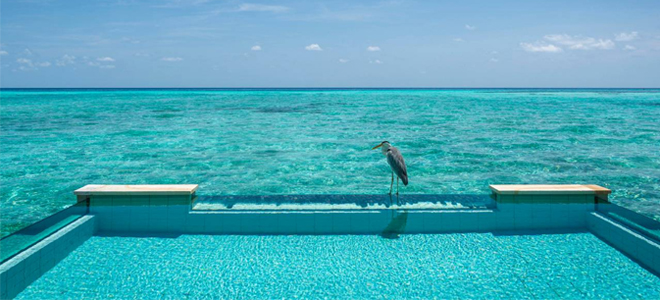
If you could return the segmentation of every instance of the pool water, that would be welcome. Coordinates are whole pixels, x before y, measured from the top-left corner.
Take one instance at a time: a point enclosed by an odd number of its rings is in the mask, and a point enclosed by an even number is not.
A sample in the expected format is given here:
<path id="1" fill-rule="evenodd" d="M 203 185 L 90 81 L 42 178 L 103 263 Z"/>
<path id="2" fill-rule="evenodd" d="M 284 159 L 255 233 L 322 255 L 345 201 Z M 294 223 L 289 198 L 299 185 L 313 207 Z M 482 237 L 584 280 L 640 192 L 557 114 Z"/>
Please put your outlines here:
<path id="1" fill-rule="evenodd" d="M 660 90 L 479 90 L 54 90 L 2 90 L 0 116 L 0 203 L 3 221 L 0 225 L 2 237 L 76 202 L 72 191 L 88 184 L 200 184 L 199 193 L 206 195 L 231 195 L 384 194 L 389 190 L 390 170 L 382 153 L 371 148 L 385 139 L 400 148 L 408 165 L 410 184 L 401 191 L 405 194 L 488 194 L 488 184 L 517 183 L 597 184 L 615 190 L 611 198 L 615 203 L 660 220 Z"/>
<path id="2" fill-rule="evenodd" d="M 626 298 L 651 299 L 660 296 L 660 279 L 589 233 L 546 234 L 537 232 L 522 235 L 489 233 L 402 235 L 394 239 L 368 235 L 293 236 L 188 235 L 157 237 L 131 237 L 97 236 L 91 238 L 20 294 L 17 299 L 69 299 L 73 298 L 122 299 L 175 299 L 192 298 L 261 299 L 299 298 L 308 299 L 331 298 L 345 299 L 384 298 L 399 299 L 432 298 L 491 299 L 499 298 L 526 299 L 619 299 Z"/>

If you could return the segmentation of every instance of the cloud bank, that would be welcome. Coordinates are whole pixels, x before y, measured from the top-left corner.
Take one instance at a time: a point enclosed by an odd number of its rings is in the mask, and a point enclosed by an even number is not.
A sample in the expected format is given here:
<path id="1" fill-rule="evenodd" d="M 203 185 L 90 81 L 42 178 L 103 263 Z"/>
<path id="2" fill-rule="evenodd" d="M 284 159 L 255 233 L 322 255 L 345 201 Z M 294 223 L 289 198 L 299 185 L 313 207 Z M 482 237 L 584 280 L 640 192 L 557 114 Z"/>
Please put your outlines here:
<path id="1" fill-rule="evenodd" d="M 624 33 L 615 34 L 615 40 L 618 41 L 630 41 L 634 40 L 638 38 L 638 32 L 634 31 L 633 32 L 627 33 L 624 32 Z"/>
<path id="2" fill-rule="evenodd" d="M 561 52 L 564 50 L 563 49 L 554 45 L 550 44 L 545 44 L 537 43 L 533 44 L 529 43 L 520 43 L 520 45 L 523 49 L 524 50 L 528 52 L 541 52 L 556 53 Z"/>

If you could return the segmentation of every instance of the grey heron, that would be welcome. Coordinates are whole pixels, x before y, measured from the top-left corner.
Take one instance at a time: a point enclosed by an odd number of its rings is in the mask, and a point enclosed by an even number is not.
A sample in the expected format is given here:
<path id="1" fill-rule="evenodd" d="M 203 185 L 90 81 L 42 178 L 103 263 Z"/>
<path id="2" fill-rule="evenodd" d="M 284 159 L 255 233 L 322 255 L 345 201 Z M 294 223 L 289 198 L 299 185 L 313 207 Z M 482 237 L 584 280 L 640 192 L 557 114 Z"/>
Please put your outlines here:
<path id="1" fill-rule="evenodd" d="M 408 182 L 407 168 L 402 155 L 398 148 L 394 147 L 387 141 L 383 141 L 383 142 L 376 146 L 371 149 L 373 150 L 382 147 L 382 153 L 387 157 L 387 161 L 391 168 L 392 172 L 392 179 L 389 193 L 391 196 L 393 187 L 394 177 L 395 172 L 397 176 L 397 190 L 396 195 L 399 195 L 398 188 L 398 183 L 400 178 L 405 186 L 407 186 Z"/>

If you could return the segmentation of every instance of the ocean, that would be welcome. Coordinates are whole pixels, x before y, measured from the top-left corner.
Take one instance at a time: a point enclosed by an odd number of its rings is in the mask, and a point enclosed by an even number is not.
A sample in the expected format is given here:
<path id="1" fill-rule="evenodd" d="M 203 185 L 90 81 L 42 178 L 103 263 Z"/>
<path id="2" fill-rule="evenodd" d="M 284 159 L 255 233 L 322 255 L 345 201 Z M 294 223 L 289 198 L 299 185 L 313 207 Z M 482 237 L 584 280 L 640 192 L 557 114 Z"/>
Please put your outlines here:
<path id="1" fill-rule="evenodd" d="M 42 89 L 2 89 L 0 93 L 0 196 L 2 237 L 76 202 L 72 191 L 87 184 L 162 184 L 197 183 L 201 195 L 357 194 L 383 194 L 388 192 L 390 181 L 389 166 L 380 151 L 370 149 L 385 139 L 401 150 L 407 164 L 410 184 L 400 189 L 403 194 L 488 194 L 488 184 L 512 184 L 517 183 L 596 184 L 613 189 L 612 202 L 660 220 L 660 90 L 656 89 Z"/>

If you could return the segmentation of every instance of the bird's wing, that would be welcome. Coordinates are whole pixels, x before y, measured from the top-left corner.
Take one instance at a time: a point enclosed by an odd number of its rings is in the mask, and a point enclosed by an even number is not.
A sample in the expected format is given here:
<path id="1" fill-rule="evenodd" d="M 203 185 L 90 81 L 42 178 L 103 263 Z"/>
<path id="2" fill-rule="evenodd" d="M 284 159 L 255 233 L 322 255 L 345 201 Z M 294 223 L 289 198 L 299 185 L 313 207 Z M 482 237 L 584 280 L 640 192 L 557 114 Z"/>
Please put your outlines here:
<path id="1" fill-rule="evenodd" d="M 387 160 L 392 169 L 403 182 L 405 186 L 408 183 L 407 169 L 403 157 L 400 152 L 397 148 L 392 147 L 387 153 Z"/>

